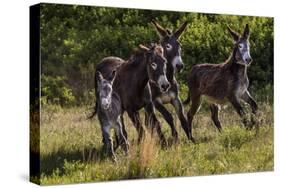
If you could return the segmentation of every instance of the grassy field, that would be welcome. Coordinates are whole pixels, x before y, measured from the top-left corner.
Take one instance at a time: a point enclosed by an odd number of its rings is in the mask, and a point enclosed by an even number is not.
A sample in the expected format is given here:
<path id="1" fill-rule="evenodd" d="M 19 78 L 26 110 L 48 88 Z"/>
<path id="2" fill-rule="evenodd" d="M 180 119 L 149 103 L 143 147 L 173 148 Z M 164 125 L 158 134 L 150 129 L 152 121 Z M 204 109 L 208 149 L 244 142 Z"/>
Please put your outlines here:
<path id="1" fill-rule="evenodd" d="M 260 125 L 259 131 L 254 130 L 248 131 L 241 126 L 241 122 L 238 116 L 230 106 L 220 111 L 220 117 L 224 131 L 220 134 L 212 123 L 210 117 L 210 112 L 203 109 L 195 116 L 193 134 L 198 144 L 194 144 L 187 140 L 181 127 L 178 120 L 176 120 L 176 127 L 180 135 L 180 143 L 172 145 L 165 149 L 161 149 L 156 136 L 152 137 L 146 130 L 146 140 L 140 145 L 136 144 L 137 134 L 135 129 L 126 116 L 125 121 L 128 133 L 130 146 L 130 153 L 126 157 L 121 149 L 117 150 L 118 161 L 115 163 L 109 158 L 103 157 L 101 153 L 102 141 L 99 122 L 96 117 L 92 121 L 86 120 L 86 109 L 80 108 L 75 108 L 65 109 L 55 106 L 46 106 L 42 109 L 40 136 L 41 136 L 40 145 L 41 165 L 40 184 L 60 184 L 84 182 L 96 181 L 162 177 L 185 176 L 193 176 L 214 174 L 237 173 L 264 171 L 268 171 L 273 170 L 274 165 L 273 142 L 273 109 L 271 105 L 265 104 L 260 105 L 260 112 L 258 116 L 258 121 Z M 162 129 L 168 139 L 171 140 L 171 135 L 169 127 L 161 116 L 157 115 L 162 123 Z"/>

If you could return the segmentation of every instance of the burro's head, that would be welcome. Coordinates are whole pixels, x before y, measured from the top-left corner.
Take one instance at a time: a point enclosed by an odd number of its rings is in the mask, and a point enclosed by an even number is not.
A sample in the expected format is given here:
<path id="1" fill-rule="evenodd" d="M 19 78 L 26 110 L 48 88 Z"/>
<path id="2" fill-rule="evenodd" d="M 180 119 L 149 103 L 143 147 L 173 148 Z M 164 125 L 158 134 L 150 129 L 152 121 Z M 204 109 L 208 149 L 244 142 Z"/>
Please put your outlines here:
<path id="1" fill-rule="evenodd" d="M 98 71 L 97 70 L 96 76 L 97 80 L 97 84 L 98 100 L 100 105 L 103 110 L 108 110 L 110 106 L 112 99 L 113 88 L 112 87 L 114 80 L 116 76 L 116 72 L 114 69 L 108 79 L 105 79 L 102 74 Z"/>
<path id="2" fill-rule="evenodd" d="M 164 55 L 167 60 L 169 65 L 176 71 L 179 72 L 183 69 L 184 65 L 182 60 L 181 47 L 179 40 L 180 37 L 184 32 L 187 26 L 187 22 L 185 22 L 176 30 L 174 32 L 169 29 L 166 29 L 164 28 L 158 23 L 154 20 L 153 19 L 152 23 L 156 29 L 157 32 L 160 37 L 160 42 L 164 50 Z"/>
<path id="3" fill-rule="evenodd" d="M 167 61 L 163 54 L 163 49 L 161 45 L 157 44 L 152 44 L 150 48 L 143 46 L 145 45 L 139 45 L 139 48 L 145 53 L 147 69 L 148 75 L 150 82 L 154 83 L 160 90 L 161 92 L 165 92 L 169 89 L 170 85 L 169 81 L 167 80 L 166 73 L 166 67 Z"/>
<path id="4" fill-rule="evenodd" d="M 250 53 L 250 45 L 249 41 L 250 33 L 249 26 L 250 25 L 246 24 L 244 31 L 242 35 L 239 34 L 233 30 L 228 26 L 228 30 L 232 37 L 234 41 L 234 45 L 233 54 L 236 61 L 235 62 L 242 65 L 247 66 L 248 66 L 251 64 L 252 60 Z"/>

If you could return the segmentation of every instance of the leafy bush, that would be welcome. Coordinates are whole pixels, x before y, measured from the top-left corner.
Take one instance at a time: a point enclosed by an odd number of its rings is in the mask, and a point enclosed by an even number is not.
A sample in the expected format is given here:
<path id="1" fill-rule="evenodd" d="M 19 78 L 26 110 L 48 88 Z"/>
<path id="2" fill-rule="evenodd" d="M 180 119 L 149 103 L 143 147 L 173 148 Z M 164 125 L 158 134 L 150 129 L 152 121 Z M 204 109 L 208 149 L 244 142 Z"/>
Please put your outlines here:
<path id="1" fill-rule="evenodd" d="M 65 78 L 63 77 L 58 76 L 56 77 L 52 77 L 43 75 L 41 80 L 42 82 L 41 90 L 42 92 L 42 97 L 41 101 L 43 104 L 50 103 L 54 103 L 59 104 L 63 106 L 71 105 L 75 104 L 75 97 L 73 96 L 71 88 L 65 83 Z"/>
<path id="2" fill-rule="evenodd" d="M 273 18 L 246 16 L 220 15 L 210 14 L 141 10 L 123 9 L 69 5 L 43 4 L 41 11 L 41 43 L 42 73 L 49 79 L 57 80 L 53 82 L 63 82 L 63 88 L 59 89 L 51 89 L 45 92 L 45 96 L 49 99 L 60 98 L 60 103 L 69 105 L 78 104 L 92 103 L 93 98 L 86 94 L 94 89 L 94 72 L 96 64 L 100 62 L 103 57 L 110 56 L 118 56 L 124 59 L 128 58 L 134 48 L 141 44 L 148 44 L 159 41 L 159 39 L 151 23 L 153 19 L 157 20 L 165 27 L 173 29 L 178 28 L 186 19 L 188 22 L 188 28 L 185 33 L 181 36 L 180 40 L 182 47 L 182 55 L 185 66 L 183 71 L 177 75 L 178 80 L 181 85 L 186 85 L 186 77 L 193 65 L 201 63 L 221 63 L 225 61 L 230 54 L 233 45 L 232 40 L 226 28 L 227 25 L 239 32 L 242 32 L 246 23 L 250 24 L 251 38 L 250 36 L 251 52 L 254 61 L 248 71 L 250 80 L 250 89 L 259 94 L 265 96 L 264 98 L 274 96 L 272 90 L 263 90 L 265 86 L 273 87 Z M 61 77 L 64 81 L 60 81 Z"/>

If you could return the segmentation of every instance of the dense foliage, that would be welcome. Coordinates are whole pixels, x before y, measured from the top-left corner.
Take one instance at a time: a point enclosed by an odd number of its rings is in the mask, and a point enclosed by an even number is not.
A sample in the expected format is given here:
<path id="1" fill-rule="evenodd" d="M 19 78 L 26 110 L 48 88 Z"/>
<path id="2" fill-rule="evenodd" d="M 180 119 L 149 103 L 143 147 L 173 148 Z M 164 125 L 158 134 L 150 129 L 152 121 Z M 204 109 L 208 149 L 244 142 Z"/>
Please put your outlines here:
<path id="1" fill-rule="evenodd" d="M 153 42 L 157 42 L 159 38 L 151 24 L 151 20 L 155 19 L 164 26 L 173 29 L 177 28 L 182 23 L 186 20 L 188 21 L 188 28 L 181 38 L 183 60 L 185 64 L 185 68 L 177 77 L 182 86 L 182 93 L 186 93 L 185 78 L 192 65 L 200 63 L 220 63 L 227 59 L 231 52 L 232 44 L 231 38 L 227 32 L 226 28 L 227 24 L 235 30 L 242 32 L 246 23 L 249 23 L 251 32 L 250 42 L 251 46 L 251 54 L 254 60 L 252 65 L 249 70 L 249 75 L 251 88 L 255 96 L 266 97 L 272 100 L 273 91 L 273 18 L 245 16 L 222 15 L 193 13 L 175 12 L 112 8 L 81 6 L 61 5 L 43 4 L 41 8 L 41 33 L 42 83 L 42 102 L 58 103 L 62 105 L 77 105 L 93 103 L 94 97 L 93 93 L 94 83 L 94 70 L 97 63 L 103 58 L 107 56 L 118 56 L 125 59 L 129 57 L 132 50 L 142 43 L 147 45 Z"/>

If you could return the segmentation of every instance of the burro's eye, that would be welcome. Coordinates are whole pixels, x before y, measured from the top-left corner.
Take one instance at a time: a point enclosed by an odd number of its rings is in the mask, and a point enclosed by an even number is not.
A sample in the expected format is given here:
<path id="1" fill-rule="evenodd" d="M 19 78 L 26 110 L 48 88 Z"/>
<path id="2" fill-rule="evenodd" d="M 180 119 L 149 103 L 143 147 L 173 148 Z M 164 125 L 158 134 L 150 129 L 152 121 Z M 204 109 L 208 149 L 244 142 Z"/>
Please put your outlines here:
<path id="1" fill-rule="evenodd" d="M 167 50 L 171 50 L 172 48 L 171 44 L 166 44 L 166 48 Z"/>
<path id="2" fill-rule="evenodd" d="M 111 94 L 112 91 L 112 87 L 110 86 L 108 90 Z"/>
<path id="3" fill-rule="evenodd" d="M 152 69 L 155 70 L 157 69 L 157 64 L 154 62 L 152 62 L 151 65 Z"/>
<path id="4" fill-rule="evenodd" d="M 239 49 L 242 49 L 243 45 L 241 44 L 238 45 Z"/>
<path id="5" fill-rule="evenodd" d="M 105 89 L 107 93 L 110 93 L 111 91 L 111 87 L 109 86 L 108 85 Z"/>

